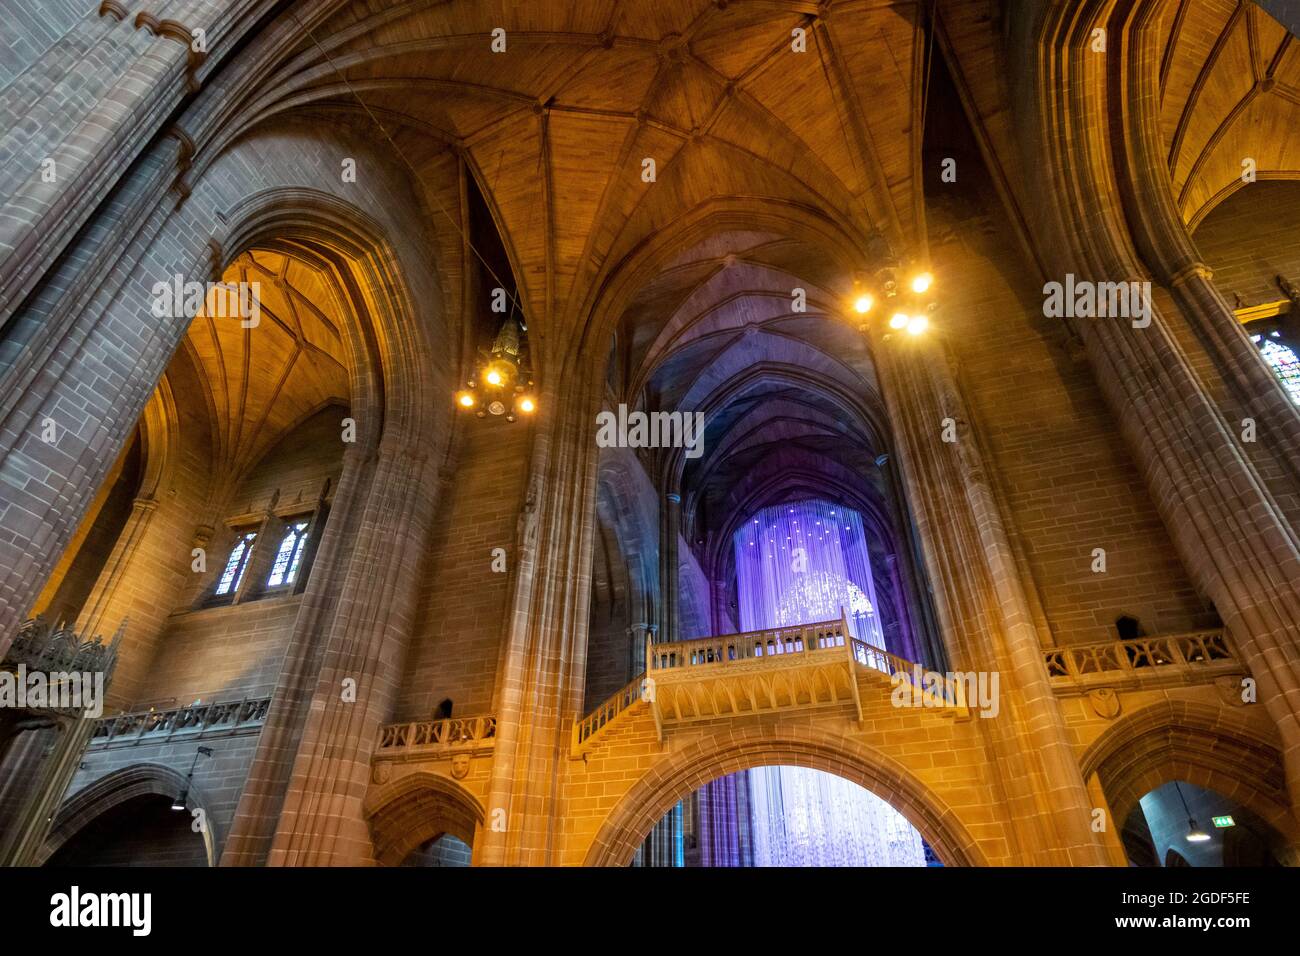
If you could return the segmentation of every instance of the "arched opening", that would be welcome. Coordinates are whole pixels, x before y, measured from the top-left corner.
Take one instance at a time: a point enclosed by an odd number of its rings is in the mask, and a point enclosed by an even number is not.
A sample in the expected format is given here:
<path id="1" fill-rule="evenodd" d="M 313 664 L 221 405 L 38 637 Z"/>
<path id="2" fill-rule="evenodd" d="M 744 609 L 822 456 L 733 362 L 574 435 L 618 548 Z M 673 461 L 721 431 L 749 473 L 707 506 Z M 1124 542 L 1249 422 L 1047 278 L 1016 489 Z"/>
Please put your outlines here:
<path id="1" fill-rule="evenodd" d="M 213 811 L 216 804 L 183 772 L 155 763 L 140 763 L 112 772 L 77 791 L 56 812 L 51 829 L 33 862 L 38 865 L 69 866 L 127 865 L 132 866 L 216 866 L 219 848 L 219 826 Z"/>
<path id="2" fill-rule="evenodd" d="M 1295 404 L 1300 404 L 1300 241 L 1293 226 L 1300 214 L 1300 183 L 1290 178 L 1254 181 L 1235 190 L 1198 222 L 1192 237 L 1213 272 L 1213 283 L 1226 299 L 1265 362 Z"/>
<path id="3" fill-rule="evenodd" d="M 1132 640 L 1144 635 L 1144 631 L 1140 622 L 1136 617 L 1126 614 L 1118 617 L 1115 622 L 1116 633 L 1120 640 Z"/>
<path id="4" fill-rule="evenodd" d="M 637 851 L 632 865 L 692 867 L 837 866 L 873 866 L 906 867 L 942 865 L 914 826 L 885 800 L 846 778 L 825 771 L 795 766 L 762 766 L 720 777 L 697 789 L 669 811 L 670 824 L 660 820 Z"/>
<path id="5" fill-rule="evenodd" d="M 1152 866 L 1163 859 L 1165 866 L 1218 867 L 1279 866 L 1285 853 L 1285 839 L 1269 823 L 1240 801 L 1182 779 L 1160 785 L 1143 795 L 1124 823 L 1123 842 L 1132 866 Z"/>
<path id="6" fill-rule="evenodd" d="M 986 855 L 953 810 L 900 763 L 860 743 L 815 729 L 788 729 L 777 735 L 761 727 L 736 727 L 723 738 L 697 741 L 671 754 L 638 781 L 606 817 L 587 852 L 585 865 L 620 866 L 632 864 L 654 830 L 664 849 L 674 844 L 655 826 L 704 785 L 746 771 L 767 767 L 800 768 L 825 772 L 865 790 L 900 814 L 919 834 L 933 859 L 949 866 L 986 866 Z M 668 856 L 648 860 L 643 855 L 641 863 L 672 863 Z"/>
<path id="7" fill-rule="evenodd" d="M 119 803 L 92 820 L 59 847 L 44 865 L 54 867 L 147 866 L 209 866 L 208 852 L 202 834 L 193 830 L 191 813 L 173 810 L 173 799 L 161 794 L 143 794 Z"/>
<path id="8" fill-rule="evenodd" d="M 1217 815 L 1247 821 L 1244 828 L 1260 839 L 1233 835 L 1231 859 L 1265 859 L 1258 846 L 1265 846 L 1270 857 L 1290 866 L 1300 834 L 1286 792 L 1284 768 L 1272 726 L 1251 720 L 1257 714 L 1186 702 L 1169 702 L 1143 708 L 1121 718 L 1083 753 L 1080 766 L 1085 780 L 1096 774 L 1131 865 L 1155 866 L 1172 846 L 1192 866 L 1224 865 L 1198 853 L 1198 842 L 1210 842 L 1221 860 L 1225 837 L 1215 833 L 1214 821 Z M 1187 841 L 1190 817 L 1211 841 Z"/>
<path id="9" fill-rule="evenodd" d="M 484 823 L 484 810 L 479 801 L 456 781 L 439 774 L 420 772 L 402 778 L 371 796 L 367 802 L 366 813 L 373 841 L 375 861 L 385 866 L 470 866 L 478 832 Z"/>
<path id="10" fill-rule="evenodd" d="M 408 854 L 401 863 L 401 867 L 467 867 L 471 866 L 472 848 L 462 840 L 450 833 L 444 833 L 430 839 Z"/>

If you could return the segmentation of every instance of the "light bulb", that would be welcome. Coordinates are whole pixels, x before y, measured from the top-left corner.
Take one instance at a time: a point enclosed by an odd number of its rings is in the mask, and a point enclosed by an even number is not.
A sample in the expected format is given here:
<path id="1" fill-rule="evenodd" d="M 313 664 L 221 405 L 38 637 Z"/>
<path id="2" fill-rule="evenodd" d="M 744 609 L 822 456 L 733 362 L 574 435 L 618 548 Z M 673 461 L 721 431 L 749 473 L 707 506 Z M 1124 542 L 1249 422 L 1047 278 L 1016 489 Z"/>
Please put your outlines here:
<path id="1" fill-rule="evenodd" d="M 889 326 L 894 329 L 901 329 L 907 326 L 910 318 L 906 313 L 900 312 L 895 312 L 891 317 L 889 321 Z"/>
<path id="2" fill-rule="evenodd" d="M 913 335 L 919 335 L 925 331 L 928 326 L 928 319 L 922 315 L 911 317 L 907 324 L 907 331 Z"/>
<path id="3" fill-rule="evenodd" d="M 933 281 L 932 275 L 928 272 L 923 272 L 913 277 L 911 284 L 912 291 L 918 294 L 926 292 L 930 287 Z"/>
<path id="4" fill-rule="evenodd" d="M 854 309 L 860 314 L 865 314 L 871 309 L 874 303 L 872 296 L 864 293 L 857 296 L 854 302 Z"/>
<path id="5" fill-rule="evenodd" d="M 495 386 L 501 384 L 502 379 L 500 373 L 494 369 L 488 371 L 485 378 L 488 383 Z"/>
<path id="6" fill-rule="evenodd" d="M 525 413 L 531 413 L 535 410 L 536 406 L 532 398 L 526 397 L 525 396 L 519 403 L 519 410 Z"/>
<path id="7" fill-rule="evenodd" d="M 472 394 L 468 392 L 460 392 L 457 397 L 457 401 L 463 408 L 470 408 L 474 406 L 475 400 Z"/>

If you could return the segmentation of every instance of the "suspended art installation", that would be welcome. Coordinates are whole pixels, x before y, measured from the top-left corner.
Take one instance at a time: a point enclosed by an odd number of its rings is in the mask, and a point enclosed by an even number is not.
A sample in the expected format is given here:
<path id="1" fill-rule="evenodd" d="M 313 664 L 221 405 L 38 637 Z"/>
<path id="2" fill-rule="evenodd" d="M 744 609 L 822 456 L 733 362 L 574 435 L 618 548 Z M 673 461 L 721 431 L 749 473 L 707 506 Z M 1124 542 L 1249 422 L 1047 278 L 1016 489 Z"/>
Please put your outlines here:
<path id="1" fill-rule="evenodd" d="M 739 601 L 740 629 L 746 631 L 831 620 L 846 616 L 851 633 L 860 640 L 884 648 L 865 533 L 859 513 L 820 500 L 768 507 L 753 516 L 733 537 Z"/>
<path id="2" fill-rule="evenodd" d="M 820 500 L 769 507 L 755 514 L 734 536 L 741 630 L 746 631 L 846 618 L 850 632 L 860 640 L 884 648 L 862 519 L 857 512 Z M 921 835 L 905 818 L 886 803 L 855 783 L 831 774 L 799 767 L 763 767 L 748 772 L 753 862 L 759 866 L 926 866 Z"/>

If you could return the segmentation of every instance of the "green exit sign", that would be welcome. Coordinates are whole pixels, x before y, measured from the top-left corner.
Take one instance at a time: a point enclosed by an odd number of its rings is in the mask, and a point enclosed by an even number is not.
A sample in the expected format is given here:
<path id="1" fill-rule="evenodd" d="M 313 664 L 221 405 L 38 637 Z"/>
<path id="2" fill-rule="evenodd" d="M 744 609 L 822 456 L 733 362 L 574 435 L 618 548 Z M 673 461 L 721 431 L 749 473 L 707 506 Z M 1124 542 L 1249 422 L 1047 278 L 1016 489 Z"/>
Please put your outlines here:
<path id="1" fill-rule="evenodd" d="M 1228 815 L 1216 816 L 1212 818 L 1215 828 L 1226 828 L 1235 826 L 1235 822 L 1232 816 Z"/>

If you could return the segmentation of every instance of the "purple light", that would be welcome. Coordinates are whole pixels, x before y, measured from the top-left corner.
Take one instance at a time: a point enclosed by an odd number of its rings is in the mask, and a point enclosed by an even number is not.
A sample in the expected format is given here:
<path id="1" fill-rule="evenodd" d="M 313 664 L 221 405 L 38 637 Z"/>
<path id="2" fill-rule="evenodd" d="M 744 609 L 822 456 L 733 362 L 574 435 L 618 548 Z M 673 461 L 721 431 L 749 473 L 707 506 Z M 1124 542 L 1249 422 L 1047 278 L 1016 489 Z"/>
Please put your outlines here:
<path id="1" fill-rule="evenodd" d="M 752 520 L 769 539 L 801 537 L 793 556 L 777 555 L 777 549 L 746 551 L 738 534 L 734 539 L 740 629 L 749 631 L 846 618 L 851 635 L 878 647 L 885 647 L 878 615 L 865 534 L 849 535 L 862 529 L 862 518 L 854 511 L 843 516 L 845 539 L 838 539 L 824 528 L 822 535 L 800 535 L 799 522 L 826 522 L 832 531 L 839 527 L 829 519 L 838 515 L 826 502 L 806 501 L 792 507 L 763 509 Z M 901 815 L 880 799 L 842 778 L 794 767 L 764 767 L 748 772 L 756 865 L 925 865 L 920 835 Z"/>

